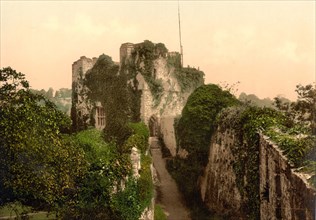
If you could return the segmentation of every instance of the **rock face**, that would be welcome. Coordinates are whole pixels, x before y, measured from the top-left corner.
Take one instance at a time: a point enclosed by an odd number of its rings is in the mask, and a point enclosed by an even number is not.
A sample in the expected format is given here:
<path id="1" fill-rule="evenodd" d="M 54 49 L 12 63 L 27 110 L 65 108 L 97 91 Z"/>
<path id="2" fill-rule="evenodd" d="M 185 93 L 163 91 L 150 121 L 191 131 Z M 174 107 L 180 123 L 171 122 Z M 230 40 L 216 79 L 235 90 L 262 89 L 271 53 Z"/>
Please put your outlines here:
<path id="1" fill-rule="evenodd" d="M 309 185 L 306 180 L 306 176 L 293 170 L 287 159 L 282 154 L 278 147 L 272 143 L 264 136 L 260 134 L 259 149 L 259 177 L 260 187 L 258 192 L 260 199 L 259 208 L 260 206 L 260 219 L 266 220 L 271 219 L 315 219 L 315 191 Z M 234 166 L 236 159 L 234 152 L 234 148 L 236 148 L 237 137 L 235 131 L 231 129 L 222 130 L 218 129 L 212 137 L 209 155 L 209 161 L 200 180 L 201 197 L 205 204 L 210 210 L 223 215 L 234 216 L 234 219 L 248 219 L 247 214 L 247 209 L 242 205 L 247 203 L 247 197 L 243 196 L 238 183 Z M 244 179 L 243 183 L 247 184 L 247 179 Z"/>

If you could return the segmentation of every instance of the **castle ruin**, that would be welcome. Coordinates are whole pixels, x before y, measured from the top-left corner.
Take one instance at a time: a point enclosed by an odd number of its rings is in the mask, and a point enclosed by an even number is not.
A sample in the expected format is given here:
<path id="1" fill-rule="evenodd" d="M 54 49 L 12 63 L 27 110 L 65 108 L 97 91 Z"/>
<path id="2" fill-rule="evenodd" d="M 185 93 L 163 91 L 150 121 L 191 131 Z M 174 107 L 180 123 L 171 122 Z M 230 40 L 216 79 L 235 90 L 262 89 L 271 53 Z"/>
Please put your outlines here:
<path id="1" fill-rule="evenodd" d="M 197 85 L 184 91 L 179 81 L 175 74 L 179 74 L 180 70 L 176 64 L 169 62 L 172 60 L 181 59 L 178 52 L 160 51 L 158 56 L 151 60 L 152 68 L 150 72 L 144 73 L 148 62 L 147 57 L 139 52 L 148 41 L 136 44 L 130 43 L 125 43 L 120 46 L 120 60 L 119 65 L 120 69 L 124 66 L 128 75 L 130 71 L 129 66 L 133 65 L 137 68 L 134 78 L 129 81 L 132 85 L 136 79 L 137 83 L 137 90 L 141 91 L 140 104 L 140 119 L 150 127 L 151 135 L 156 136 L 161 133 L 160 128 L 160 122 L 162 118 L 167 118 L 172 120 L 178 115 L 180 115 L 188 97 L 193 90 L 198 86 L 204 83 L 203 75 Z M 98 59 L 96 58 L 88 58 L 83 56 L 72 64 L 72 86 L 73 92 L 72 115 L 73 122 L 76 126 L 80 126 L 83 120 L 87 125 L 93 125 L 99 129 L 103 129 L 106 125 L 104 114 L 106 110 L 106 106 L 102 106 L 100 102 L 91 102 L 87 95 L 88 89 L 84 84 L 87 72 L 94 66 Z M 153 90 L 153 85 L 160 88 L 159 98 L 155 97 Z M 162 47 L 163 44 L 150 44 L 151 45 Z M 200 73 L 202 72 L 192 68 L 189 68 Z"/>

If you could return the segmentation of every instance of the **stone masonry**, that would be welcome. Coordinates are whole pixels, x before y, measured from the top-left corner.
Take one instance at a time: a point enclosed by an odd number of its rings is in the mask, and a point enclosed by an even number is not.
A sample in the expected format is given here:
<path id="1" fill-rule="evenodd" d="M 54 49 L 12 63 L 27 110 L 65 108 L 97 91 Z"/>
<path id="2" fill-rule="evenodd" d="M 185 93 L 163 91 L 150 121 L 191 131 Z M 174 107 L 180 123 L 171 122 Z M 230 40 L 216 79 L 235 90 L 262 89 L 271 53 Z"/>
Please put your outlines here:
<path id="1" fill-rule="evenodd" d="M 315 219 L 315 190 L 311 188 L 307 181 L 308 175 L 296 172 L 291 166 L 286 158 L 282 153 L 278 146 L 269 141 L 267 137 L 260 135 L 259 149 L 260 153 L 259 156 L 260 194 L 260 219 L 265 220 L 279 219 L 306 220 Z M 248 219 L 242 215 L 242 211 L 240 206 L 243 202 L 237 187 L 236 178 L 232 165 L 235 160 L 234 154 L 232 152 L 232 148 L 237 140 L 234 134 L 234 130 L 226 129 L 225 131 L 217 130 L 213 136 L 210 144 L 209 161 L 205 169 L 204 174 L 200 179 L 201 198 L 209 209 L 221 214 L 230 216 L 234 216 L 238 219 Z"/>

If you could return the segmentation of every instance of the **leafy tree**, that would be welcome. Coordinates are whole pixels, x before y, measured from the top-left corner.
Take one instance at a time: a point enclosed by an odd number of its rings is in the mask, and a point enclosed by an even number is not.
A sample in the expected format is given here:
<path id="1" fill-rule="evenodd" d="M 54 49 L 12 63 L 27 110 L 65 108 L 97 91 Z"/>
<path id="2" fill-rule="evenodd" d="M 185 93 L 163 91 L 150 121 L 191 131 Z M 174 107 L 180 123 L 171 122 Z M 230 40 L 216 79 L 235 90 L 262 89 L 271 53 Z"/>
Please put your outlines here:
<path id="1" fill-rule="evenodd" d="M 0 91 L 0 196 L 0 206 L 9 202 L 16 201 L 38 208 L 47 208 L 51 209 L 62 203 L 66 191 L 75 188 L 75 182 L 80 176 L 85 167 L 85 163 L 82 151 L 75 148 L 70 139 L 64 137 L 61 133 L 69 129 L 70 123 L 70 119 L 56 109 L 55 105 L 41 95 L 31 93 L 29 89 L 29 85 L 23 74 L 17 72 L 11 68 L 7 67 L 0 70 L 0 78 L 1 82 Z"/>
<path id="2" fill-rule="evenodd" d="M 311 84 L 305 86 L 301 85 L 297 85 L 295 90 L 298 96 L 298 98 L 296 102 L 285 102 L 279 97 L 274 98 L 274 104 L 276 108 L 283 112 L 291 119 L 293 123 L 300 123 L 310 128 L 313 134 L 316 134 L 316 125 L 315 121 L 316 119 L 315 115 L 316 109 L 315 111 L 316 95 L 316 91 L 315 87 Z"/>

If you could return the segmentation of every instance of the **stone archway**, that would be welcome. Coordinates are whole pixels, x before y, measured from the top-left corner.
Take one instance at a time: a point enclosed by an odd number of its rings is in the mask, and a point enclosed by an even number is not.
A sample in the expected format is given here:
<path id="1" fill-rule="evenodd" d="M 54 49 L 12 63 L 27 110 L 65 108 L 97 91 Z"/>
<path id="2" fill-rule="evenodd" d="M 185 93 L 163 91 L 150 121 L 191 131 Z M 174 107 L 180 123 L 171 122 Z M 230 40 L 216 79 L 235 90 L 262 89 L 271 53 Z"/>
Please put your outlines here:
<path id="1" fill-rule="evenodd" d="M 156 115 L 152 115 L 149 120 L 149 124 L 148 122 L 149 125 L 150 137 L 158 137 L 159 133 L 159 123 L 158 119 Z"/>

